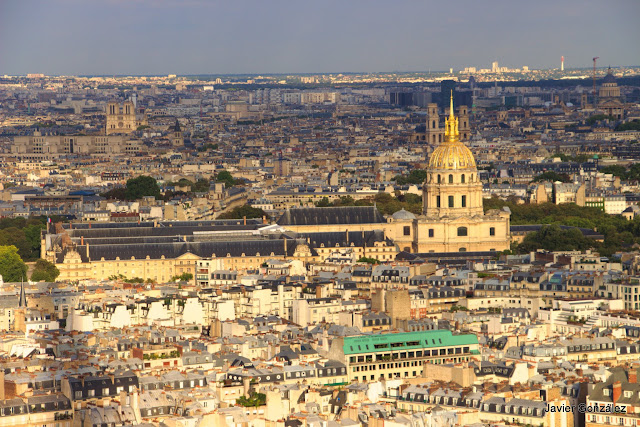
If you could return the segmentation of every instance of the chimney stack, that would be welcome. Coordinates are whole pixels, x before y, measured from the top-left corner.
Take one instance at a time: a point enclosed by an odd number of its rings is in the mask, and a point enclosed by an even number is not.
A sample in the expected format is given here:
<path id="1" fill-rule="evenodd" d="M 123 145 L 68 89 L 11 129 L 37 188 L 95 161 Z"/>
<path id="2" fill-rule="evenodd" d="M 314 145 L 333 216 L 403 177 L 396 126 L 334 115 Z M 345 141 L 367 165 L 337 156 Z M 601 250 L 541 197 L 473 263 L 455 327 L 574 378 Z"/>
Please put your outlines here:
<path id="1" fill-rule="evenodd" d="M 612 391 L 613 402 L 614 406 L 616 404 L 620 397 L 622 392 L 621 389 L 621 383 L 620 381 L 616 381 L 613 385 L 613 393 Z"/>
<path id="2" fill-rule="evenodd" d="M 628 372 L 628 382 L 630 383 L 637 384 L 637 369 L 634 365 L 634 367 L 631 367 Z"/>

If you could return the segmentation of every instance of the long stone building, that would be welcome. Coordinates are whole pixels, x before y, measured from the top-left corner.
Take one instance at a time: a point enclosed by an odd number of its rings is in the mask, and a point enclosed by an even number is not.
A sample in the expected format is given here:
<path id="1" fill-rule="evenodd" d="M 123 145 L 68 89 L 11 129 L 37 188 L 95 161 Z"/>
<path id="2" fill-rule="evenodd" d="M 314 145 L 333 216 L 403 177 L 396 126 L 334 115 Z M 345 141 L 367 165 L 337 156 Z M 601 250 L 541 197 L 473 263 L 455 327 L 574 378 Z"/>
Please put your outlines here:
<path id="1" fill-rule="evenodd" d="M 36 161 L 55 160 L 63 156 L 76 155 L 106 157 L 121 155 L 134 155 L 142 151 L 144 147 L 141 141 L 130 137 L 119 135 L 43 135 L 37 130 L 33 135 L 15 137 L 11 146 L 11 155 L 23 160 Z"/>

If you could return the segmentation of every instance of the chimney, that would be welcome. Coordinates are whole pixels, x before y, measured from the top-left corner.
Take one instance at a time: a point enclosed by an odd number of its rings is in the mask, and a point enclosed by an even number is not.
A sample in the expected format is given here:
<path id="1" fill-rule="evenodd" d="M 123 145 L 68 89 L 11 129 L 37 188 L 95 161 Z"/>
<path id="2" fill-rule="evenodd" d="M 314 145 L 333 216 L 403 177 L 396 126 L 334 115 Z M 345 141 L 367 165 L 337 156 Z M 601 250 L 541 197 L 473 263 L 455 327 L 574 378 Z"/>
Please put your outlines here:
<path id="1" fill-rule="evenodd" d="M 620 381 L 616 381 L 613 385 L 613 404 L 615 405 L 619 399 L 621 395 L 621 383 Z"/>
<path id="2" fill-rule="evenodd" d="M 81 246 L 84 245 L 84 238 L 85 237 L 81 236 Z"/>
<path id="3" fill-rule="evenodd" d="M 247 221 L 247 217 L 245 216 L 243 216 L 243 225 L 246 225 L 247 224 L 246 219 Z"/>
<path id="4" fill-rule="evenodd" d="M 636 367 L 632 367 L 628 372 L 628 382 L 630 383 L 637 384 L 637 369 Z"/>

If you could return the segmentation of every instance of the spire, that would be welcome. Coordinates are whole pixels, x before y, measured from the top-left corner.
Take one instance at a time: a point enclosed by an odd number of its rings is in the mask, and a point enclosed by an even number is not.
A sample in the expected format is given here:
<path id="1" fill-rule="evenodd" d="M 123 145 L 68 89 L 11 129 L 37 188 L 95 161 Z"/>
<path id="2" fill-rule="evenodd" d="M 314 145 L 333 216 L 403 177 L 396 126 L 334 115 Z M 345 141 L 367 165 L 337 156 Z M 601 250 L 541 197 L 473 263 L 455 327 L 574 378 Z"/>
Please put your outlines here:
<path id="1" fill-rule="evenodd" d="M 445 142 L 459 142 L 458 119 L 454 114 L 453 95 L 453 91 L 451 91 L 450 106 L 450 110 L 449 117 L 445 121 Z"/>
<path id="2" fill-rule="evenodd" d="M 21 283 L 19 299 L 19 307 L 25 307 L 26 309 L 27 305 L 26 294 L 25 294 L 23 278 L 21 278 Z"/>
<path id="3" fill-rule="evenodd" d="M 453 94 L 453 90 L 451 90 L 450 101 L 450 110 L 449 119 L 452 120 L 455 118 L 454 113 L 454 107 Z"/>

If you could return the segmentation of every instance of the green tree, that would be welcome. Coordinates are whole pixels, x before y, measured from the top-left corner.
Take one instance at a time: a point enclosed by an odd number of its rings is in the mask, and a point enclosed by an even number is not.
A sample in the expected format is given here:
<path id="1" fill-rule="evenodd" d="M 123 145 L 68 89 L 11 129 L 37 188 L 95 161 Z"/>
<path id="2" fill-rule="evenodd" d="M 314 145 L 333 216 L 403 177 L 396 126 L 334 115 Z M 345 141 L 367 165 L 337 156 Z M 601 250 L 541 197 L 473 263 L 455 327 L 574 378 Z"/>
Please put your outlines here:
<path id="1" fill-rule="evenodd" d="M 31 250 L 31 256 L 24 258 L 27 259 L 32 259 L 40 256 L 39 251 L 41 243 L 41 232 L 45 229 L 45 225 L 41 222 L 37 222 L 32 224 L 25 227 L 24 232 L 25 237 L 30 246 Z"/>
<path id="2" fill-rule="evenodd" d="M 136 200 L 146 196 L 153 196 L 157 199 L 161 199 L 160 189 L 156 181 L 153 177 L 143 175 L 135 178 L 129 179 L 126 184 L 125 197 L 128 200 Z"/>
<path id="3" fill-rule="evenodd" d="M 323 197 L 322 199 L 315 203 L 316 207 L 326 207 L 333 206 L 327 197 Z"/>
<path id="4" fill-rule="evenodd" d="M 380 264 L 380 261 L 374 258 L 369 257 L 365 257 L 363 256 L 356 261 L 358 262 L 372 264 Z"/>
<path id="5" fill-rule="evenodd" d="M 536 176 L 531 182 L 535 182 L 548 181 L 554 182 L 558 181 L 566 183 L 571 182 L 570 177 L 566 174 L 559 174 L 552 171 L 548 171 L 543 173 Z"/>
<path id="6" fill-rule="evenodd" d="M 619 177 L 622 179 L 627 179 L 627 170 L 628 169 L 623 166 L 619 165 L 608 165 L 610 166 L 601 167 L 600 172 L 607 174 L 611 174 L 615 176 Z"/>
<path id="7" fill-rule="evenodd" d="M 629 122 L 621 123 L 616 127 L 616 131 L 627 131 L 631 130 L 636 131 L 640 130 L 640 121 L 639 119 L 635 119 Z"/>
<path id="8" fill-rule="evenodd" d="M 210 183 L 208 179 L 202 178 L 204 179 L 200 179 L 191 185 L 191 191 L 194 192 L 207 192 L 209 191 Z"/>
<path id="9" fill-rule="evenodd" d="M 552 225 L 544 226 L 538 231 L 527 235 L 517 248 L 518 252 L 522 253 L 526 253 L 540 249 L 556 251 L 585 250 L 596 246 L 596 242 L 592 239 L 585 237 L 580 230 L 574 228 L 566 230 L 561 229 L 559 225 L 554 224 Z"/>
<path id="10" fill-rule="evenodd" d="M 38 259 L 35 264 L 35 267 L 31 275 L 31 280 L 37 282 L 41 281 L 50 282 L 54 282 L 57 277 L 59 276 L 60 272 L 56 266 L 52 263 L 46 260 L 42 259 Z"/>
<path id="11" fill-rule="evenodd" d="M 102 193 L 99 195 L 109 200 L 126 200 L 126 188 L 124 187 L 117 187 Z"/>
<path id="12" fill-rule="evenodd" d="M 237 184 L 237 180 L 232 176 L 230 172 L 223 170 L 218 173 L 216 177 L 216 182 L 224 182 L 226 187 L 228 188 L 233 186 Z"/>
<path id="13" fill-rule="evenodd" d="M 422 184 L 426 179 L 427 174 L 426 170 L 420 169 L 414 169 L 406 176 L 402 175 L 398 175 L 391 179 L 399 185 L 414 184 Z"/>
<path id="14" fill-rule="evenodd" d="M 0 275 L 2 275 L 3 280 L 7 282 L 17 282 L 26 279 L 27 267 L 18 253 L 18 250 L 15 246 L 12 245 L 8 246 L 0 246 Z"/>
<path id="15" fill-rule="evenodd" d="M 217 218 L 222 219 L 243 219 L 244 217 L 249 218 L 261 218 L 264 216 L 269 218 L 265 211 L 260 208 L 255 208 L 247 204 L 242 206 L 237 207 L 228 212 L 224 213 Z"/>
<path id="16" fill-rule="evenodd" d="M 187 282 L 193 279 L 193 274 L 188 272 L 185 272 L 180 275 L 176 275 L 171 278 L 171 281 L 187 281 Z"/>
<path id="17" fill-rule="evenodd" d="M 597 122 L 604 120 L 608 120 L 612 121 L 616 119 L 612 116 L 603 114 L 595 114 L 590 117 L 586 120 L 586 124 L 590 126 L 594 125 Z"/>

